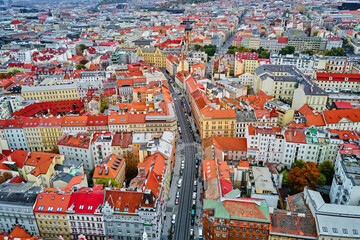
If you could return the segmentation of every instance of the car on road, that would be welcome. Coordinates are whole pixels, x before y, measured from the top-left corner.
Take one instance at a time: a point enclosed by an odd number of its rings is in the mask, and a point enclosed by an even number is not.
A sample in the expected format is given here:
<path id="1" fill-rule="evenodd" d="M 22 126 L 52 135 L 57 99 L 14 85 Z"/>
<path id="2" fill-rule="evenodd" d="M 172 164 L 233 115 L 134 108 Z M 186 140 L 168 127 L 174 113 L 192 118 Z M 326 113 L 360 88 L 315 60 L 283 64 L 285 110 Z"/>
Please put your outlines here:
<path id="1" fill-rule="evenodd" d="M 180 194 L 180 191 L 177 191 L 176 196 L 176 198 L 179 198 Z"/>
<path id="2" fill-rule="evenodd" d="M 172 221 L 170 221 L 174 224 L 175 224 L 176 216 L 175 212 L 172 216 Z"/>
<path id="3" fill-rule="evenodd" d="M 181 169 L 184 169 L 184 163 L 181 164 Z"/>
<path id="4" fill-rule="evenodd" d="M 178 187 L 180 188 L 182 184 L 182 179 L 181 177 L 178 181 Z"/>
<path id="5" fill-rule="evenodd" d="M 171 227 L 171 234 L 174 234 L 175 230 L 175 224 L 172 224 Z"/>
<path id="6" fill-rule="evenodd" d="M 191 225 L 194 225 L 194 221 L 195 222 L 194 218 L 191 218 Z"/>
<path id="7" fill-rule="evenodd" d="M 194 183 L 194 186 L 197 186 L 197 181 L 195 179 Z"/>
<path id="8" fill-rule="evenodd" d="M 178 205 L 179 203 L 179 198 L 176 198 L 175 201 L 175 205 Z"/>
<path id="9" fill-rule="evenodd" d="M 193 192 L 193 199 L 196 199 L 196 194 L 197 196 L 196 192 Z"/>
<path id="10" fill-rule="evenodd" d="M 185 169 L 180 169 L 180 175 L 183 175 L 183 170 Z"/>
<path id="11" fill-rule="evenodd" d="M 193 208 L 196 204 L 196 200 L 193 200 L 192 204 L 193 206 Z"/>
<path id="12" fill-rule="evenodd" d="M 190 237 L 194 237 L 194 229 L 192 227 L 190 230 Z"/>

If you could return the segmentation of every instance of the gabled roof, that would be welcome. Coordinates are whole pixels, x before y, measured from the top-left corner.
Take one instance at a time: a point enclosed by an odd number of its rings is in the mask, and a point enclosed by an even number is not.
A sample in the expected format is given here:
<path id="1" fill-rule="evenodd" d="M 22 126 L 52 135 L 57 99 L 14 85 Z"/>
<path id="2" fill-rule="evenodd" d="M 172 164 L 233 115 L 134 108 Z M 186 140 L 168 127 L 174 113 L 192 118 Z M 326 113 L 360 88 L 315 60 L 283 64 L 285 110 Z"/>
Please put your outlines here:
<path id="1" fill-rule="evenodd" d="M 71 196 L 70 193 L 65 192 L 61 193 L 53 192 L 42 192 L 44 193 L 39 193 L 37 199 L 36 203 L 34 207 L 34 213 L 45 213 L 62 214 L 66 214 L 66 209 L 67 211 L 69 201 Z"/>
<path id="2" fill-rule="evenodd" d="M 327 124 L 332 124 L 337 123 L 342 120 L 345 119 L 347 119 L 353 122 L 360 122 L 360 108 L 356 109 L 351 109 L 331 110 L 327 110 L 323 112 L 325 119 Z"/>
<path id="3" fill-rule="evenodd" d="M 103 203 L 104 196 L 104 192 L 101 188 L 99 189 L 94 187 L 93 189 L 91 188 L 82 188 L 77 191 L 72 193 L 69 201 L 68 208 L 68 213 L 87 214 L 94 214 L 96 210 L 96 209 L 100 208 Z"/>

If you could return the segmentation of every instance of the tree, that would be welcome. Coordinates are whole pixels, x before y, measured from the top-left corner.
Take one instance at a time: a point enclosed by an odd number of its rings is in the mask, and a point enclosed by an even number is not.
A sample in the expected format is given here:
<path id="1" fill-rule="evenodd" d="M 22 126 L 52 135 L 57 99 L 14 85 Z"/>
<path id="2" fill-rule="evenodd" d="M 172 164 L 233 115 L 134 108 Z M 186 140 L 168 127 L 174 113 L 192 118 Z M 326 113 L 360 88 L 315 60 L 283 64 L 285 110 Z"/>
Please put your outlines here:
<path id="1" fill-rule="evenodd" d="M 315 52 L 312 50 L 306 50 L 301 53 L 309 54 L 310 56 L 314 55 Z"/>
<path id="2" fill-rule="evenodd" d="M 78 64 L 76 67 L 77 70 L 84 69 L 86 69 L 85 65 L 81 64 Z"/>
<path id="3" fill-rule="evenodd" d="M 311 189 L 314 189 L 318 183 L 318 182 L 320 175 L 320 170 L 317 168 L 315 163 L 311 162 L 306 162 L 301 169 L 297 166 L 291 169 L 289 173 L 289 185 L 294 191 L 299 192 L 303 191 L 304 187 L 306 186 Z"/>
<path id="4" fill-rule="evenodd" d="M 116 187 L 118 188 L 123 186 L 112 178 L 100 178 L 102 179 L 97 179 L 95 182 L 95 184 L 102 184 L 104 188 L 105 187 L 109 187 L 109 182 L 110 182 L 112 187 Z"/>
<path id="5" fill-rule="evenodd" d="M 109 105 L 108 107 L 108 103 L 107 103 L 105 98 L 103 98 L 101 99 L 100 112 L 103 113 L 104 113 L 105 110 L 108 109 Z"/>
<path id="6" fill-rule="evenodd" d="M 5 182 L 6 181 L 4 177 L 5 176 L 0 176 L 0 184 Z"/>
<path id="7" fill-rule="evenodd" d="M 328 160 L 326 160 L 318 165 L 318 169 L 319 168 L 321 173 L 325 178 L 326 183 L 324 184 L 331 185 L 334 173 L 334 166 L 332 162 Z"/>
<path id="8" fill-rule="evenodd" d="M 304 166 L 305 162 L 304 160 L 297 160 L 291 165 L 291 169 L 296 168 L 294 167 L 299 167 L 300 169 Z"/>
<path id="9" fill-rule="evenodd" d="M 85 44 L 80 44 L 79 47 L 80 48 L 83 53 L 86 48 L 87 48 Z"/>
<path id="10" fill-rule="evenodd" d="M 319 30 L 316 30 L 313 32 L 313 36 L 317 36 L 319 32 Z"/>
<path id="11" fill-rule="evenodd" d="M 326 49 L 324 52 L 324 55 L 327 56 L 346 56 L 345 50 L 343 48 L 339 47 L 335 48 L 331 48 L 330 50 Z"/>
<path id="12" fill-rule="evenodd" d="M 287 187 L 289 186 L 289 179 L 288 172 L 284 172 L 283 175 L 283 183 L 282 181 L 283 188 L 284 186 Z"/>
<path id="13" fill-rule="evenodd" d="M 9 74 L 8 75 L 13 76 L 17 75 L 15 74 L 22 72 L 20 70 L 16 70 L 16 69 L 7 73 Z"/>
<path id="14" fill-rule="evenodd" d="M 320 173 L 320 175 L 318 179 L 318 185 L 325 185 L 327 180 L 324 174 Z"/>
<path id="15" fill-rule="evenodd" d="M 201 45 L 197 44 L 194 45 L 194 50 L 196 51 L 200 51 L 201 47 Z"/>
<path id="16" fill-rule="evenodd" d="M 278 52 L 282 55 L 291 54 L 293 54 L 295 51 L 295 47 L 291 46 L 287 46 L 285 47 Z"/>
<path id="17" fill-rule="evenodd" d="M 7 75 L 4 73 L 0 73 L 0 79 L 5 79 Z"/>

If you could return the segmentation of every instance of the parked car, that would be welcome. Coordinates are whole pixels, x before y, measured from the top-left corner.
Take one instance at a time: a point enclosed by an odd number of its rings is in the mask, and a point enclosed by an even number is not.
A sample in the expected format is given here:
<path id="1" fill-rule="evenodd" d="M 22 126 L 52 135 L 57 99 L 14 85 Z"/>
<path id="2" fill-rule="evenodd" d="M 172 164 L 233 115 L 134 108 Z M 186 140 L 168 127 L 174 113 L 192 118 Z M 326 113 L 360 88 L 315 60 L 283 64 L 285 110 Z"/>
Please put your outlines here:
<path id="1" fill-rule="evenodd" d="M 176 216 L 175 212 L 172 216 L 172 221 L 170 221 L 174 224 L 175 224 Z"/>
<path id="2" fill-rule="evenodd" d="M 179 198 L 176 198 L 175 201 L 175 205 L 178 205 L 179 203 Z"/>
<path id="3" fill-rule="evenodd" d="M 178 181 L 178 187 L 180 188 L 182 183 L 182 179 L 180 178 Z"/>

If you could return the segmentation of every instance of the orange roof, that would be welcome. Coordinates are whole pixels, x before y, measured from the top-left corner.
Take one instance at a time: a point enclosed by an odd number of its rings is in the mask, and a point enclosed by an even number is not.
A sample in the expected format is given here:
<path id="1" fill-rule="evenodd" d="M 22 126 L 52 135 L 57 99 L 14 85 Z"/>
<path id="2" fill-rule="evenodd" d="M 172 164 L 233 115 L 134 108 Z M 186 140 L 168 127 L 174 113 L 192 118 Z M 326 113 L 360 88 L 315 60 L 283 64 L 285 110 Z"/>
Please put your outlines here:
<path id="1" fill-rule="evenodd" d="M 247 218 L 253 218 L 267 220 L 267 218 L 261 210 L 259 206 L 254 202 L 249 202 L 245 201 L 243 202 L 228 200 L 227 200 L 223 202 L 223 204 L 224 208 L 228 211 L 230 215 L 238 217 Z"/>
<path id="2" fill-rule="evenodd" d="M 42 117 L 44 118 L 40 118 L 40 121 L 38 126 L 41 127 L 61 127 L 62 123 L 62 118 L 58 117 Z"/>
<path id="3" fill-rule="evenodd" d="M 61 145 L 71 147 L 75 147 L 88 149 L 90 144 L 90 139 L 88 134 L 86 133 L 82 134 L 72 135 L 67 134 L 63 135 L 58 141 L 58 145 Z"/>
<path id="4" fill-rule="evenodd" d="M 247 149 L 247 143 L 246 138 L 228 137 L 220 137 L 216 136 L 211 138 L 213 138 L 212 144 L 215 144 L 215 146 L 222 149 L 222 150 L 235 151 L 246 151 Z"/>
<path id="5" fill-rule="evenodd" d="M 87 116 L 65 116 L 62 121 L 62 126 L 65 127 L 82 126 L 86 126 L 87 120 Z"/>
<path id="6" fill-rule="evenodd" d="M 206 118 L 214 118 L 225 119 L 236 118 L 236 114 L 234 109 L 223 109 L 217 110 L 210 107 L 206 107 L 202 109 L 201 108 L 200 113 Z"/>
<path id="7" fill-rule="evenodd" d="M 115 212 L 115 214 L 120 212 L 124 213 L 126 207 L 126 212 L 131 213 L 135 213 L 137 209 L 138 210 L 141 205 L 144 192 L 131 191 L 113 190 L 106 190 L 105 193 L 105 201 L 109 203 L 110 206 L 114 208 Z"/>
<path id="8" fill-rule="evenodd" d="M 360 108 L 356 109 L 349 109 L 331 110 L 327 110 L 323 112 L 325 119 L 327 124 L 332 124 L 337 123 L 343 119 L 347 119 L 353 122 L 360 122 Z"/>
<path id="9" fill-rule="evenodd" d="M 52 192 L 48 192 L 38 193 L 36 203 L 34 207 L 34 213 L 43 213 L 62 214 L 66 214 L 66 210 L 67 210 L 71 194 L 66 192 L 64 193 L 58 193 L 54 191 L 50 191 Z"/>
<path id="10" fill-rule="evenodd" d="M 323 117 L 320 113 L 316 112 L 317 113 L 311 113 L 311 114 L 309 113 L 305 116 L 307 124 L 307 126 L 325 126 L 325 122 Z"/>
<path id="11" fill-rule="evenodd" d="M 101 165 L 96 166 L 94 171 L 93 178 L 111 178 L 115 179 L 122 167 L 125 163 L 125 161 L 122 157 L 118 155 L 113 154 L 109 156 L 101 163 Z"/>
<path id="12" fill-rule="evenodd" d="M 48 153 L 42 152 L 31 152 L 28 156 L 26 161 L 24 165 L 36 167 L 30 172 L 35 176 L 37 176 L 40 174 L 46 174 L 55 156 L 59 156 L 59 154 Z"/>
<path id="13" fill-rule="evenodd" d="M 285 137 L 287 142 L 297 143 L 301 143 L 306 144 L 306 137 L 303 131 L 301 130 L 296 130 L 293 129 L 285 131 Z"/>
<path id="14" fill-rule="evenodd" d="M 239 165 L 237 166 L 241 167 L 245 167 L 246 168 L 247 167 L 248 169 L 249 165 L 249 162 L 247 161 L 239 161 Z"/>
<path id="15" fill-rule="evenodd" d="M 307 104 L 304 104 L 298 111 L 303 115 L 305 116 L 309 114 L 312 114 L 313 113 L 313 109 Z"/>
<path id="16" fill-rule="evenodd" d="M 205 175 L 205 181 L 209 181 L 217 177 L 216 162 L 213 160 L 203 160 L 203 164 L 202 168 Z"/>
<path id="17" fill-rule="evenodd" d="M 81 184 L 82 180 L 83 182 L 85 178 L 86 180 L 86 174 L 81 175 L 75 176 L 74 176 L 70 181 L 65 188 L 65 190 L 69 191 L 76 185 L 77 185 Z"/>

